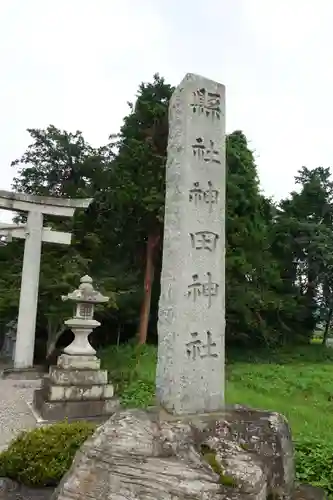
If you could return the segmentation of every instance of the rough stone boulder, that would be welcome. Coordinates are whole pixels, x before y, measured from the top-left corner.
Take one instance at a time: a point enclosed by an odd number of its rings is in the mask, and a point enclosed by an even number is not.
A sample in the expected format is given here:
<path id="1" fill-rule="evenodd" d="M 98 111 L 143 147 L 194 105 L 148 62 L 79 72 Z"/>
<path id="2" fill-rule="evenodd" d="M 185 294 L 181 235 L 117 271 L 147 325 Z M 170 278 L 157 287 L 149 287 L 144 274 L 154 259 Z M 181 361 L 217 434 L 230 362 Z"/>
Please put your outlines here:
<path id="1" fill-rule="evenodd" d="M 276 498 L 290 498 L 294 490 L 293 450 L 288 425 L 282 416 L 275 413 L 240 409 L 236 409 L 221 413 L 178 419 L 153 410 L 149 412 L 134 410 L 117 412 L 86 442 L 76 456 L 72 466 L 53 495 L 51 500 L 77 500 L 81 499 L 108 500 L 159 500 L 266 499 L 270 494 Z"/>

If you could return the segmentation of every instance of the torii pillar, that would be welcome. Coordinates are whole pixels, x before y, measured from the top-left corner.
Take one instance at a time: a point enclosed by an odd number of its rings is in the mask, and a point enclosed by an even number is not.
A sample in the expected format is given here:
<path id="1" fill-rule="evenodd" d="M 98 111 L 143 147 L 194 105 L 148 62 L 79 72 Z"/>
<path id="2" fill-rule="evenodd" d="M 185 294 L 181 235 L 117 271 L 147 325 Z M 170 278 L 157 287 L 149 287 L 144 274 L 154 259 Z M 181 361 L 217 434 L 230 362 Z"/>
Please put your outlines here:
<path id="1" fill-rule="evenodd" d="M 25 369 L 33 366 L 38 298 L 39 279 L 42 241 L 69 245 L 71 241 L 71 233 L 56 231 L 43 227 L 43 214 L 62 217 L 70 217 L 74 215 L 75 209 L 88 207 L 93 199 L 68 199 L 37 196 L 0 190 L 0 208 L 13 211 L 28 212 L 26 225 L 0 224 L 0 235 L 10 235 L 14 237 L 25 239 L 24 255 L 22 273 L 16 343 L 15 349 L 14 364 L 14 369 Z"/>

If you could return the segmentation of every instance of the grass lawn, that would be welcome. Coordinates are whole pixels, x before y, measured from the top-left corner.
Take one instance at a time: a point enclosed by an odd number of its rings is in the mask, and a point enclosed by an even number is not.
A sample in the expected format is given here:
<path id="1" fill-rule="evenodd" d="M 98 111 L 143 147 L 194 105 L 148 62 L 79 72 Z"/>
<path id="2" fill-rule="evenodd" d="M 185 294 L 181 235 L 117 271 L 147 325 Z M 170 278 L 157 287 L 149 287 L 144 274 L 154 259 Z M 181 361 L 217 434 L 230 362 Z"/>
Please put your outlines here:
<path id="1" fill-rule="evenodd" d="M 313 436 L 317 438 L 329 438 L 333 440 L 333 362 L 324 364 L 298 363 L 283 365 L 259 363 L 255 364 L 245 363 L 237 363 L 228 368 L 228 381 L 226 387 L 226 398 L 229 403 L 242 403 L 257 408 L 273 410 L 285 414 L 291 426 L 294 438 L 305 436 Z"/>
<path id="2" fill-rule="evenodd" d="M 311 436 L 324 439 L 331 438 L 333 443 L 333 349 L 328 349 L 319 345 L 311 345 L 276 351 L 259 351 L 255 354 L 251 353 L 229 352 L 227 366 L 226 399 L 229 404 L 237 403 L 263 409 L 278 411 L 287 417 L 291 425 L 294 437 Z M 144 406 L 152 402 L 155 377 L 156 348 L 149 346 L 144 347 L 138 356 L 133 346 L 125 345 L 118 349 L 112 346 L 102 353 L 103 362 L 121 387 L 121 391 L 126 406 Z M 126 381 L 126 387 L 121 386 Z"/>
<path id="3" fill-rule="evenodd" d="M 226 402 L 232 404 L 237 403 L 257 408 L 279 412 L 286 416 L 291 426 L 296 449 L 296 468 L 297 478 L 302 482 L 324 487 L 333 499 L 333 349 L 329 349 L 318 344 L 275 350 L 262 350 L 254 353 L 242 351 L 228 352 L 226 368 Z M 100 353 L 103 366 L 107 368 L 121 398 L 123 405 L 127 407 L 145 407 L 154 403 L 156 355 L 156 348 L 152 346 L 135 347 L 131 345 L 124 345 L 117 349 L 113 346 Z"/>

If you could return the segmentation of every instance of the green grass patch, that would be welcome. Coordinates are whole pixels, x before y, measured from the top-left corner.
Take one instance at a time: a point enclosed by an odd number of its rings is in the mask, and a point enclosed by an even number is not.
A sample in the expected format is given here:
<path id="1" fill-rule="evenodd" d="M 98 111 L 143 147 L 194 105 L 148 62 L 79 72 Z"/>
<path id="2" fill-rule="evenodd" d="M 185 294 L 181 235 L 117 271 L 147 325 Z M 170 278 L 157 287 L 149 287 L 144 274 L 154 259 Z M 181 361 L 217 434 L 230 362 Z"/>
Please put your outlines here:
<path id="1" fill-rule="evenodd" d="M 312 365 L 304 364 L 287 365 L 238 363 L 228 367 L 227 398 L 228 403 L 240 403 L 254 407 L 277 411 L 285 415 L 289 421 L 295 438 L 305 435 L 320 438 L 330 437 L 333 442 L 333 404 L 332 400 L 333 390 L 332 384 L 333 370 L 333 364 Z"/>
<path id="2" fill-rule="evenodd" d="M 155 391 L 156 355 L 156 347 L 147 345 L 137 346 L 130 343 L 119 347 L 115 346 L 110 346 L 100 353 L 103 368 L 108 370 L 110 379 L 115 386 L 116 392 L 120 395 L 122 406 L 127 407 L 144 408 L 154 403 Z"/>
<path id="3" fill-rule="evenodd" d="M 329 349 L 319 344 L 306 345 L 276 350 L 238 351 L 229 351 L 227 357 L 227 366 L 226 401 L 231 404 L 238 403 L 261 409 L 277 411 L 286 416 L 291 426 L 296 448 L 297 475 L 301 481 L 325 487 L 328 492 L 333 493 L 333 349 Z M 156 359 L 156 348 L 149 346 L 136 347 L 131 345 L 111 347 L 101 353 L 103 364 L 109 371 L 111 378 L 115 381 L 124 406 L 129 407 L 145 407 L 154 403 Z"/>

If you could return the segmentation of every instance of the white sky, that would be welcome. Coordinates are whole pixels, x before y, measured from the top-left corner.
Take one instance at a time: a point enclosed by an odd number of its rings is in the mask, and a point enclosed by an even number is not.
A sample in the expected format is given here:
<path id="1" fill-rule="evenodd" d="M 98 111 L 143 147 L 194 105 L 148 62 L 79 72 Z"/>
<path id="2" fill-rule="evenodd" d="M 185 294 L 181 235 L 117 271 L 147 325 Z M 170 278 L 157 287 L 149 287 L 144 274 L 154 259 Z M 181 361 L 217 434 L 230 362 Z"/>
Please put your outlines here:
<path id="1" fill-rule="evenodd" d="M 21 155 L 29 143 L 27 128 L 43 128 L 50 124 L 72 131 L 81 130 L 88 141 L 97 146 L 104 143 L 110 133 L 117 132 L 128 109 L 125 102 L 132 100 L 141 81 L 151 81 L 154 73 L 158 72 L 176 86 L 187 72 L 195 72 L 225 84 L 227 88 L 227 131 L 242 129 L 256 153 L 262 187 L 267 195 L 281 198 L 294 188 L 293 177 L 301 166 L 330 166 L 332 153 L 333 87 L 333 2 L 329 0 L 197 0 L 0 0 L 0 100 L 1 176 L 0 189 L 9 189 L 14 171 L 9 162 Z"/>

